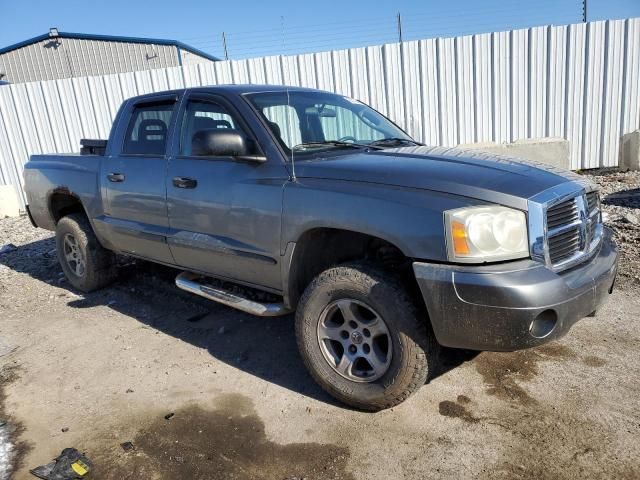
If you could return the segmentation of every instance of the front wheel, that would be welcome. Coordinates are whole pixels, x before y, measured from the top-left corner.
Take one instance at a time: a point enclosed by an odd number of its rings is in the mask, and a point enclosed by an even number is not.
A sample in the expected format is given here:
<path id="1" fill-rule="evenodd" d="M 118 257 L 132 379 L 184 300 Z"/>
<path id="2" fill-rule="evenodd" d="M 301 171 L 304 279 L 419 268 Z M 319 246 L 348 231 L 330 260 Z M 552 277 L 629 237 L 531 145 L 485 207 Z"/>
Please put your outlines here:
<path id="1" fill-rule="evenodd" d="M 366 264 L 347 264 L 326 270 L 314 279 L 304 292 L 296 313 L 296 332 L 298 344 L 304 362 L 317 383 L 335 398 L 359 409 L 375 411 L 394 406 L 402 402 L 423 385 L 435 367 L 438 347 L 425 318 L 419 318 L 415 304 L 400 282 L 385 272 Z"/>
<path id="2" fill-rule="evenodd" d="M 100 245 L 86 216 L 79 214 L 71 214 L 59 220 L 56 229 L 55 239 L 58 258 L 64 273 L 71 284 L 76 288 L 84 292 L 90 292 L 111 283 L 116 278 L 115 258 L 114 254 Z"/>

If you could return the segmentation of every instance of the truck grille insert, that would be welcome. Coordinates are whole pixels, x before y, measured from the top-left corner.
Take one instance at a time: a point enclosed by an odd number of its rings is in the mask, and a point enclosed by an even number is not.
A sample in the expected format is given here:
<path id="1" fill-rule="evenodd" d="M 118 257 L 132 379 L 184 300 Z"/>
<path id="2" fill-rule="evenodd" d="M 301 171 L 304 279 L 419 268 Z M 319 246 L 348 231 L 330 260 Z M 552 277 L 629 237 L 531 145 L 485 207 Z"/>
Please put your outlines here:
<path id="1" fill-rule="evenodd" d="M 549 208 L 547 212 L 547 228 L 550 230 L 573 222 L 579 219 L 578 209 L 576 203 L 576 198 L 571 199 Z"/>
<path id="2" fill-rule="evenodd" d="M 599 197 L 598 192 L 594 191 L 587 193 L 586 196 L 588 207 L 589 212 L 591 212 L 595 210 L 600 208 L 599 201 Z"/>
<path id="3" fill-rule="evenodd" d="M 581 196 L 577 196 L 552 205 L 546 210 L 547 242 L 549 260 L 554 267 L 561 267 L 569 263 L 573 265 L 589 254 L 600 239 L 596 237 L 600 221 L 600 205 L 598 192 L 594 191 Z"/>
<path id="4" fill-rule="evenodd" d="M 555 236 L 549 239 L 549 251 L 551 263 L 556 264 L 563 260 L 572 256 L 580 249 L 580 235 L 578 227 L 571 229 L 564 233 Z"/>

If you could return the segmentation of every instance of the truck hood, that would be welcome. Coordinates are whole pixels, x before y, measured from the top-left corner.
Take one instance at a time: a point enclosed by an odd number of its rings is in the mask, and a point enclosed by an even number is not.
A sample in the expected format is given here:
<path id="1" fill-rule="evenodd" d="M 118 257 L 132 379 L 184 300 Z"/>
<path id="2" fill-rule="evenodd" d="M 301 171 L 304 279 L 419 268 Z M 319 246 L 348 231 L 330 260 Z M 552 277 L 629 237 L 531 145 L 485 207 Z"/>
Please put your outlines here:
<path id="1" fill-rule="evenodd" d="M 585 183 L 584 178 L 574 173 L 540 163 L 481 152 L 454 148 L 419 146 L 367 151 L 359 151 L 348 154 L 295 162 L 296 178 L 308 178 L 363 182 L 436 191 L 463 196 L 522 209 L 527 209 L 527 199 L 545 190 L 565 182 Z"/>

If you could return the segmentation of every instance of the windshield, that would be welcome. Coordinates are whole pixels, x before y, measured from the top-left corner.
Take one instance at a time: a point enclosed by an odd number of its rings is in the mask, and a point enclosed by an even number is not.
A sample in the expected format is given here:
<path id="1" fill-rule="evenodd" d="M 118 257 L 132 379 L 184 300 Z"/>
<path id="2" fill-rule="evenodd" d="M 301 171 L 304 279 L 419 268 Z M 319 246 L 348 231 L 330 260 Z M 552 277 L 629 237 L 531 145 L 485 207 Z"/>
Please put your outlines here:
<path id="1" fill-rule="evenodd" d="M 335 150 L 355 148 L 381 148 L 409 142 L 416 143 L 398 127 L 372 108 L 354 99 L 325 92 L 289 91 L 248 94 L 247 97 L 267 122 L 268 126 L 287 152 L 306 153 L 316 153 L 328 150 Z"/>

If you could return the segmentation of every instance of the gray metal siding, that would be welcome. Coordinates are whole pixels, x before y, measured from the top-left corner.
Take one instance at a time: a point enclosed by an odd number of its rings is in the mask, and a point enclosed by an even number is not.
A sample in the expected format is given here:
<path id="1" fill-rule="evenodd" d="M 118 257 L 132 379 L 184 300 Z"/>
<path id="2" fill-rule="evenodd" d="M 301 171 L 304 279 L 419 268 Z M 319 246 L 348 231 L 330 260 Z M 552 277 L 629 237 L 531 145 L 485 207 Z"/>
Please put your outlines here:
<path id="1" fill-rule="evenodd" d="M 164 45 L 103 41 L 68 38 L 59 38 L 58 40 L 50 39 L 22 47 L 0 55 L 0 72 L 5 74 L 4 80 L 15 83 L 76 77 L 101 75 L 179 66 L 178 47 Z M 188 58 L 190 63 L 209 61 L 208 59 L 189 52 Z"/>
<path id="2" fill-rule="evenodd" d="M 21 169 L 31 153 L 78 152 L 81 137 L 107 138 L 111 122 L 122 100 L 140 94 L 168 89 L 229 83 L 266 83 L 325 88 L 369 103 L 395 121 L 417 139 L 431 145 L 449 146 L 467 142 L 510 142 L 524 138 L 543 136 L 563 137 L 569 140 L 572 169 L 584 169 L 617 165 L 620 135 L 640 128 L 640 18 L 560 26 L 553 26 L 453 38 L 425 40 L 295 56 L 274 56 L 244 60 L 211 62 L 144 71 L 13 85 L 0 86 L 0 183 L 15 185 L 23 200 Z M 136 54 L 134 46 L 127 46 L 118 62 Z"/>
<path id="3" fill-rule="evenodd" d="M 182 65 L 191 65 L 206 62 L 210 62 L 210 60 L 193 52 L 184 49 L 180 49 L 182 60 Z"/>

